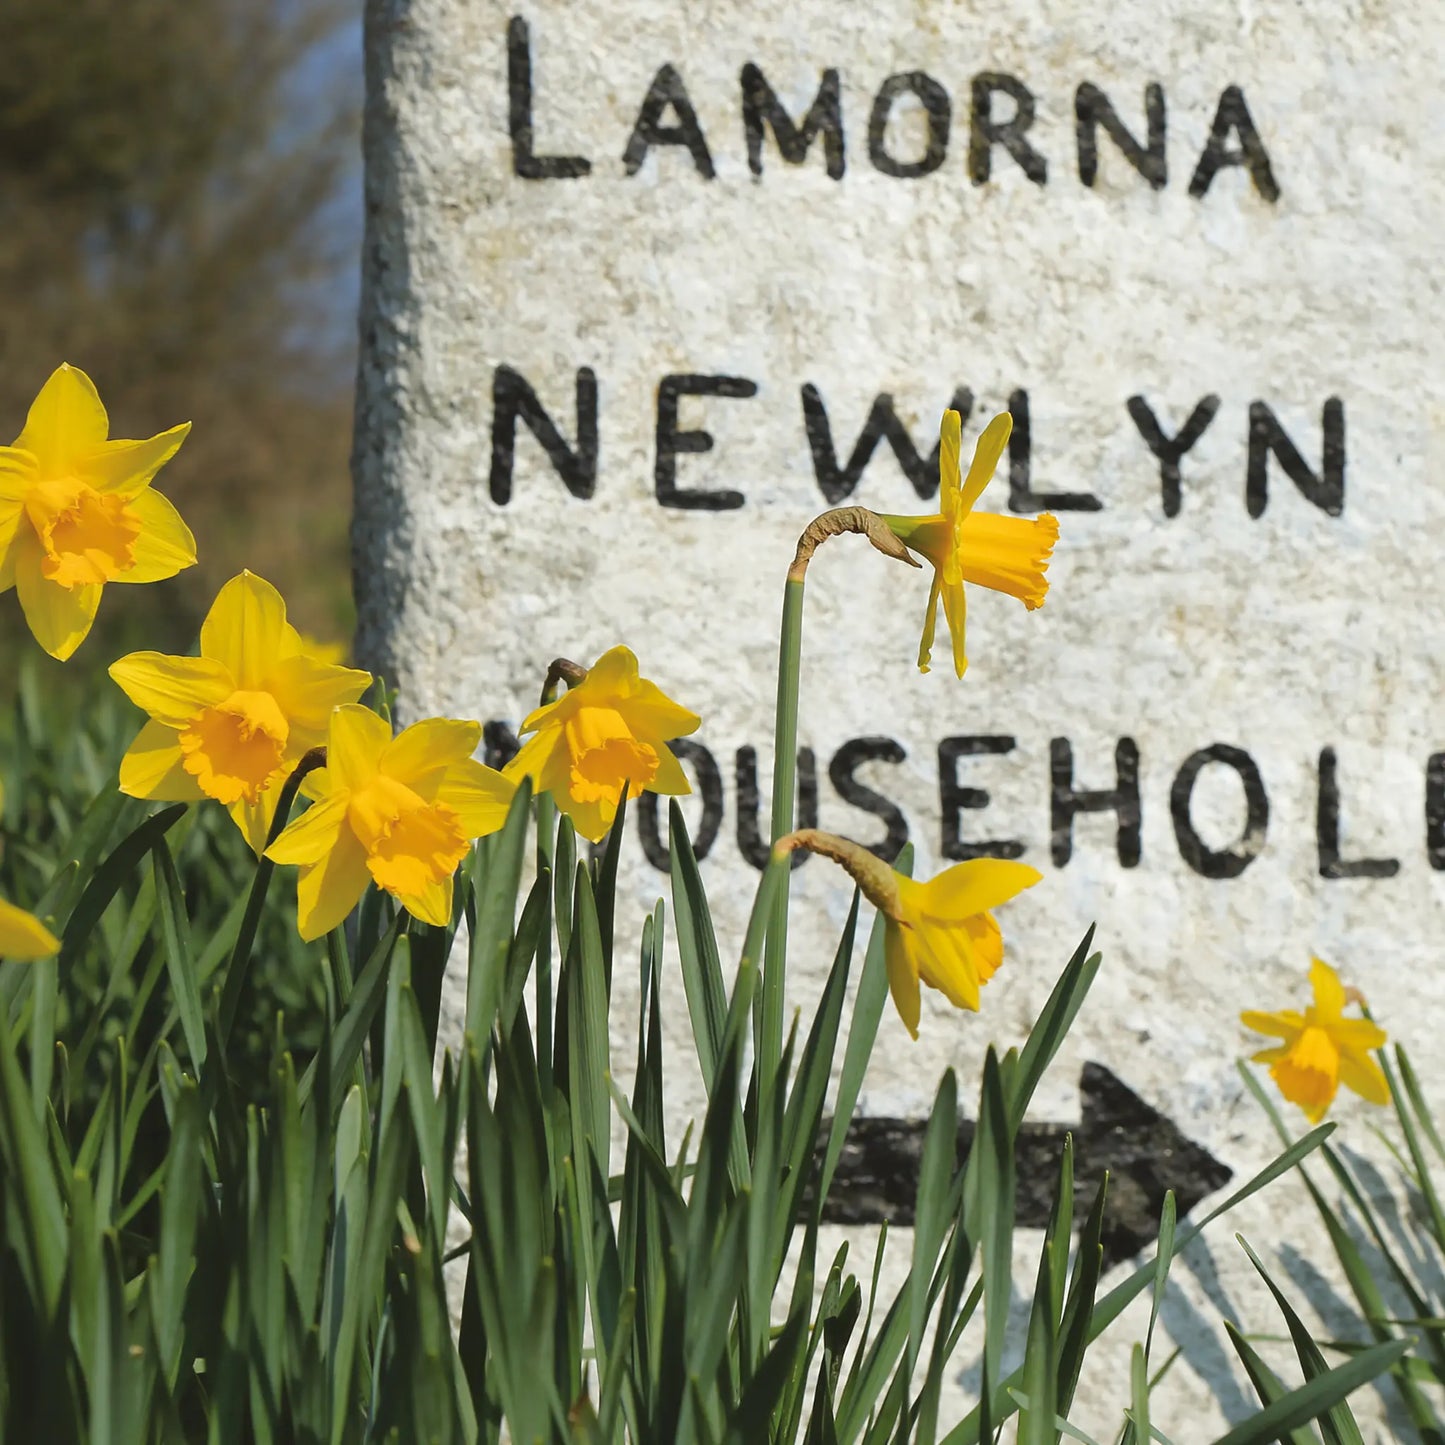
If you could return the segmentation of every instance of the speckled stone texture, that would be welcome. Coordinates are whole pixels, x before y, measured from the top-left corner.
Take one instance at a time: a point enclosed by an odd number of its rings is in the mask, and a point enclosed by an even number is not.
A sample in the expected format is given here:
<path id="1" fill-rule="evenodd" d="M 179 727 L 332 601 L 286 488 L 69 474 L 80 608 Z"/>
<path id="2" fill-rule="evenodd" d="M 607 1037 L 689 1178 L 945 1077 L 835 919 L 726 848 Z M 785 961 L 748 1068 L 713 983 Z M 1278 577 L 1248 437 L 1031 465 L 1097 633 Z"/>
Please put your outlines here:
<path id="1" fill-rule="evenodd" d="M 626 641 L 658 684 L 700 713 L 722 813 L 705 869 L 725 956 L 735 955 L 757 874 L 739 847 L 739 782 L 752 747 L 767 800 L 780 588 L 799 530 L 830 502 L 877 396 L 925 458 L 950 398 L 972 397 L 965 438 L 1005 406 L 1030 423 L 1010 467 L 1019 510 L 1054 492 L 1062 533 L 1043 610 L 973 590 L 967 680 L 913 666 L 928 580 L 844 538 L 822 549 L 810 573 L 800 738 L 815 754 L 819 825 L 873 842 L 888 830 L 876 793 L 901 814 L 926 875 L 969 842 L 1014 841 L 1045 881 L 1000 914 L 1010 952 L 979 1017 L 957 1015 L 927 990 L 918 1044 L 888 1016 L 862 1106 L 874 1114 L 921 1114 L 949 1064 L 972 1097 L 985 1044 L 1018 1044 L 1083 930 L 1095 919 L 1106 965 L 1034 1111 L 1042 1122 L 1078 1119 L 1080 1068 L 1100 1062 L 1242 1179 L 1273 1153 L 1272 1135 L 1238 1080 L 1239 1008 L 1302 1005 L 1311 950 L 1333 961 L 1389 1028 L 1428 1062 L 1445 1014 L 1441 945 L 1445 792 L 1429 807 L 1430 756 L 1445 747 L 1440 708 L 1445 632 L 1438 580 L 1444 510 L 1439 238 L 1445 231 L 1445 110 L 1439 99 L 1440 11 L 1426 4 L 1213 0 L 975 6 L 956 0 L 641 1 L 370 0 L 367 18 L 367 226 L 356 449 L 355 558 L 361 656 L 398 684 L 406 717 L 443 712 L 519 725 L 554 655 L 583 661 Z M 1225 1227 L 1187 1268 L 1163 1323 L 1186 1350 L 1160 1397 L 1158 1422 L 1177 1441 L 1206 1440 L 1247 1401 L 1216 1321 L 1281 1329 Z M 1302 1192 L 1286 1181 L 1235 1222 L 1281 1264 L 1330 1330 L 1344 1329 L 1323 1238 Z M 792 1001 L 810 1012 L 850 898 L 843 876 L 816 858 L 794 874 Z M 755 176 L 743 103 L 751 64 L 797 123 L 836 69 L 843 174 L 821 133 L 795 165 L 765 123 Z M 885 434 L 846 500 L 889 512 L 928 510 Z M 1109 1431 L 1125 1398 L 1130 1319 L 1084 1380 L 1080 1424 Z M 619 912 L 623 958 L 667 878 L 645 859 L 633 814 Z M 1138 843 L 1115 811 L 1068 814 L 1068 790 L 1113 790 L 1137 748 Z M 1101 124 L 1093 186 L 1078 136 L 1097 100 L 1108 97 L 1147 177 Z M 1177 508 L 1144 431 L 1175 437 L 1202 401 L 1201 431 L 1178 463 Z M 626 1076 L 634 970 L 621 968 L 614 1045 Z M 1369 1148 L 1366 1109 L 1347 1099 L 1336 1112 L 1351 1142 Z M 687 1048 L 680 981 L 671 975 L 670 1049 Z M 680 1068 L 673 1097 L 680 1117 L 701 1106 L 697 1078 Z M 513 449 L 493 421 L 496 400 L 521 408 Z M 669 398 L 680 393 L 671 430 L 694 433 L 666 464 Z M 1163 147 L 1147 160 L 1146 85 Z M 1009 509 L 1005 466 L 981 505 Z M 595 468 L 582 436 L 595 381 Z M 701 493 L 735 493 L 741 505 L 697 506 Z M 684 803 L 695 833 L 706 820 L 701 794 Z M 999 132 L 1023 100 L 1031 125 Z M 966 1341 L 955 1404 L 972 1378 Z M 1020 1288 L 1033 1278 L 1021 1235 Z"/>

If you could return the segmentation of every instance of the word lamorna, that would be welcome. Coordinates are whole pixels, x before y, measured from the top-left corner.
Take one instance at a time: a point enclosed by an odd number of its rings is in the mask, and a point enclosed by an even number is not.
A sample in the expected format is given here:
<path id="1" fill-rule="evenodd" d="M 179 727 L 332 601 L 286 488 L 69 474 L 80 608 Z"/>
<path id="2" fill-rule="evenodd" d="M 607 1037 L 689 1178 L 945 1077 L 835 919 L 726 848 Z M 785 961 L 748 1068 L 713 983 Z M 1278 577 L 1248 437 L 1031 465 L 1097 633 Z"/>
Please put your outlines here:
<path id="1" fill-rule="evenodd" d="M 954 128 L 954 105 L 948 89 L 927 71 L 915 70 L 887 76 L 873 95 L 866 131 L 866 151 L 871 168 L 888 177 L 917 180 L 945 165 Z M 836 68 L 823 69 L 814 99 L 800 119 L 794 119 L 758 65 L 744 63 L 738 80 L 742 138 L 753 177 L 763 175 L 766 134 L 771 132 L 783 162 L 801 166 L 818 143 L 828 177 L 842 181 L 847 169 L 847 147 L 840 75 Z M 1002 71 L 982 71 L 971 76 L 967 113 L 967 171 L 974 186 L 986 184 L 992 178 L 996 150 L 1009 157 L 1033 183 L 1046 184 L 1049 162 L 1029 135 L 1036 118 L 1035 96 L 1019 78 Z M 1104 90 L 1087 81 L 1077 87 L 1074 104 L 1077 171 L 1083 186 L 1094 187 L 1099 165 L 1098 136 L 1102 130 L 1136 172 L 1156 191 L 1167 185 L 1166 104 L 1163 86 L 1153 81 L 1144 88 L 1144 142 L 1127 127 Z M 711 182 L 718 174 L 711 147 L 678 67 L 667 62 L 656 71 L 620 155 L 624 175 L 636 176 L 654 151 L 668 147 L 686 154 L 697 174 Z M 535 137 L 533 64 L 529 23 L 518 15 L 508 27 L 508 111 L 514 173 L 525 180 L 576 180 L 593 174 L 593 159 L 582 154 L 539 154 Z M 1244 167 L 1260 197 L 1275 203 L 1280 193 L 1266 146 L 1255 125 L 1240 86 L 1225 86 L 1188 186 L 1190 195 L 1204 197 L 1220 169 Z M 921 143 L 905 151 L 889 124 L 908 107 L 922 113 Z"/>

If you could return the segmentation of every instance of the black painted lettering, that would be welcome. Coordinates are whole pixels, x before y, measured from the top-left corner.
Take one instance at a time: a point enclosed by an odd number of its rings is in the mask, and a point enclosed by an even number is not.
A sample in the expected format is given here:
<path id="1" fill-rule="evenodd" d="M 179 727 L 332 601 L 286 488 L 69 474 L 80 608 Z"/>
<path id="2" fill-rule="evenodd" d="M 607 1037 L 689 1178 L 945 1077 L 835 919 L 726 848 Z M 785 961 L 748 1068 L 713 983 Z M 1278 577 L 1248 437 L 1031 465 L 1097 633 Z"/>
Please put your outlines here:
<path id="1" fill-rule="evenodd" d="M 695 790 L 702 803 L 702 816 L 696 827 L 690 829 L 693 852 L 699 862 L 707 857 L 717 839 L 723 819 L 723 790 L 720 769 L 711 752 L 703 745 L 691 739 L 681 738 L 669 742 L 668 746 L 683 765 L 691 767 L 696 785 Z M 653 792 L 644 792 L 636 802 L 640 842 L 648 862 L 659 871 L 668 872 L 670 868 L 669 848 L 662 839 L 659 821 L 659 797 Z"/>
<path id="2" fill-rule="evenodd" d="M 591 169 L 591 162 L 583 156 L 536 156 L 533 115 L 533 85 L 529 25 L 524 18 L 515 15 L 509 22 L 507 35 L 509 127 L 513 154 L 513 167 L 515 175 L 530 180 L 567 179 L 587 176 Z"/>
<path id="3" fill-rule="evenodd" d="M 672 64 L 664 64 L 657 72 L 645 97 L 623 154 L 623 162 L 627 176 L 635 175 L 641 168 L 652 148 L 659 145 L 682 146 L 687 149 L 699 174 L 707 180 L 715 179 L 715 168 L 704 135 L 680 74 Z M 662 125 L 663 113 L 670 107 L 676 117 L 676 124 Z"/>
<path id="4" fill-rule="evenodd" d="M 1206 144 L 1189 185 L 1189 193 L 1197 198 L 1205 195 L 1218 171 L 1227 166 L 1247 166 L 1256 191 L 1267 201 L 1276 202 L 1280 195 L 1267 150 L 1254 124 L 1240 87 L 1230 84 L 1222 93 Z M 1238 135 L 1238 147 L 1228 145 L 1231 131 Z"/>
<path id="5" fill-rule="evenodd" d="M 941 852 L 949 860 L 964 860 L 982 857 L 1017 859 L 1024 853 L 1024 844 L 1017 840 L 992 839 L 976 842 L 961 840 L 961 810 L 981 810 L 989 805 L 990 795 L 986 790 L 961 784 L 957 775 L 958 762 L 961 758 L 985 755 L 1004 755 L 1016 747 L 1016 738 L 1007 735 L 947 736 L 938 745 L 938 761 L 941 813 Z"/>
<path id="6" fill-rule="evenodd" d="M 1033 183 L 1044 185 L 1047 174 L 1047 160 L 1024 137 L 1035 120 L 1035 102 L 1032 93 L 1017 78 L 1002 72 L 982 72 L 972 77 L 969 164 L 970 177 L 975 185 L 982 185 L 990 179 L 993 146 L 1002 144 Z M 1015 104 L 1011 118 L 1000 120 L 993 116 L 994 95 L 1005 95 Z"/>
<path id="7" fill-rule="evenodd" d="M 583 500 L 590 499 L 595 491 L 598 461 L 598 389 L 595 373 L 588 367 L 578 369 L 576 376 L 577 444 L 575 450 L 567 444 L 525 377 L 504 364 L 494 371 L 493 410 L 489 488 L 492 501 L 503 506 L 512 496 L 517 420 L 521 420 L 540 443 L 571 495 Z"/>
<path id="8" fill-rule="evenodd" d="M 758 391 L 757 383 L 745 378 L 688 374 L 665 376 L 659 384 L 655 444 L 655 492 L 660 505 L 679 509 L 716 511 L 737 509 L 744 504 L 743 494 L 735 490 L 682 490 L 677 485 L 677 456 L 704 453 L 714 447 L 714 437 L 704 429 L 678 430 L 679 401 L 684 396 L 714 396 L 738 399 L 751 398 Z"/>
<path id="9" fill-rule="evenodd" d="M 483 760 L 486 766 L 499 771 L 507 765 L 520 749 L 520 743 L 510 724 L 501 720 L 490 720 L 483 725 Z"/>
<path id="10" fill-rule="evenodd" d="M 750 170 L 754 176 L 762 176 L 765 127 L 770 127 L 784 161 L 797 166 L 803 163 L 814 140 L 822 136 L 827 175 L 837 181 L 845 174 L 845 152 L 839 72 L 831 67 L 823 71 L 818 91 L 801 123 L 795 123 L 757 65 L 750 62 L 743 66 L 740 78 L 743 123 Z"/>
<path id="11" fill-rule="evenodd" d="M 760 872 L 767 866 L 771 845 L 764 841 L 760 824 L 761 801 L 758 778 L 756 749 L 745 745 L 736 751 L 735 770 L 738 796 L 737 839 L 740 854 Z M 818 790 L 816 758 L 812 748 L 799 748 L 795 775 L 797 782 L 797 828 L 816 828 L 818 820 Z M 798 856 L 806 850 L 795 849 L 790 856 L 790 866 L 795 869 L 806 860 Z"/>
<path id="12" fill-rule="evenodd" d="M 868 762 L 900 763 L 906 760 L 906 751 L 896 740 L 881 736 L 867 736 L 846 741 L 834 755 L 829 766 L 829 779 L 842 800 L 883 820 L 886 830 L 883 840 L 865 845 L 885 862 L 892 863 L 908 838 L 907 822 L 902 812 L 894 802 L 859 780 L 855 775 L 858 768 Z"/>
<path id="13" fill-rule="evenodd" d="M 1317 839 L 1320 876 L 1327 879 L 1364 878 L 1386 878 L 1395 876 L 1400 868 L 1399 859 L 1387 858 L 1344 860 L 1340 851 L 1340 822 L 1341 806 L 1338 779 L 1338 760 L 1334 749 L 1327 747 L 1320 752 L 1317 807 Z"/>
<path id="14" fill-rule="evenodd" d="M 1262 517 L 1267 505 L 1268 458 L 1271 452 L 1304 497 L 1330 516 L 1340 516 L 1344 508 L 1345 470 L 1345 426 L 1343 402 L 1335 396 L 1325 401 L 1322 411 L 1322 471 L 1316 475 L 1285 432 L 1271 408 L 1261 400 L 1252 402 L 1249 409 L 1248 457 L 1246 488 L 1247 511 L 1251 518 Z"/>
<path id="15" fill-rule="evenodd" d="M 1167 181 L 1165 98 L 1162 86 L 1154 82 L 1146 85 L 1144 95 L 1148 145 L 1141 145 L 1124 125 L 1106 94 L 1092 83 L 1084 82 L 1077 88 L 1075 100 L 1076 136 L 1079 176 L 1083 185 L 1093 188 L 1098 170 L 1097 130 L 1101 125 L 1131 166 L 1156 190 L 1162 189 Z"/>
<path id="16" fill-rule="evenodd" d="M 1180 461 L 1199 439 L 1219 410 L 1220 397 L 1210 394 L 1201 399 L 1175 437 L 1171 438 L 1164 433 L 1153 410 L 1142 395 L 1131 396 L 1126 403 L 1130 415 L 1144 440 L 1159 463 L 1163 511 L 1166 517 L 1177 517 L 1181 508 L 1181 482 Z"/>
<path id="17" fill-rule="evenodd" d="M 1431 868 L 1436 871 L 1445 870 L 1445 753 L 1434 753 L 1428 758 L 1426 772 L 1425 811 L 1427 857 Z"/>
<path id="18" fill-rule="evenodd" d="M 868 145 L 870 161 L 879 172 L 890 177 L 910 179 L 923 177 L 937 170 L 944 163 L 951 129 L 951 101 L 945 88 L 925 72 L 913 71 L 889 76 L 877 92 L 871 109 L 868 130 Z M 888 151 L 885 144 L 888 123 L 896 102 L 905 94 L 912 94 L 922 106 L 926 117 L 927 139 L 923 155 L 915 160 L 899 160 Z"/>
<path id="19" fill-rule="evenodd" d="M 1087 492 L 1034 492 L 1031 485 L 1031 422 L 1028 392 L 1019 388 L 1009 396 L 1009 409 L 1013 422 L 1009 443 L 1009 508 L 1014 513 L 1031 513 L 1045 510 L 1094 512 L 1102 509 L 1103 503 L 1097 496 Z"/>
<path id="20" fill-rule="evenodd" d="M 1141 857 L 1141 802 L 1139 784 L 1139 750 L 1133 739 L 1126 737 L 1118 739 L 1115 751 L 1116 787 L 1102 790 L 1076 790 L 1073 781 L 1073 757 L 1071 745 L 1066 738 L 1053 738 L 1050 745 L 1051 803 L 1051 858 L 1056 867 L 1065 867 L 1072 855 L 1072 834 L 1074 818 L 1080 813 L 1113 812 L 1117 815 L 1116 847 L 1120 866 L 1127 868 L 1137 867 Z"/>
<path id="21" fill-rule="evenodd" d="M 886 439 L 919 498 L 926 501 L 936 497 L 939 484 L 939 445 L 936 440 L 930 453 L 920 455 L 905 424 L 898 418 L 891 393 L 876 396 L 846 465 L 839 465 L 826 407 L 817 387 L 804 383 L 801 392 L 805 429 L 812 455 L 815 477 L 826 500 L 834 506 L 851 496 L 881 439 Z M 966 428 L 973 404 L 972 392 L 966 387 L 955 390 L 949 407 L 960 412 Z"/>
<path id="22" fill-rule="evenodd" d="M 1258 767 L 1247 751 L 1224 744 L 1215 744 L 1190 754 L 1176 775 L 1170 792 L 1170 810 L 1180 855 L 1189 867 L 1206 878 L 1227 879 L 1239 876 L 1259 854 L 1265 843 L 1269 817 L 1268 799 Z M 1191 809 L 1192 794 L 1199 775 L 1210 764 L 1219 764 L 1232 768 L 1241 779 L 1246 807 L 1246 822 L 1240 838 L 1229 847 L 1216 850 L 1206 846 L 1193 824 Z"/>

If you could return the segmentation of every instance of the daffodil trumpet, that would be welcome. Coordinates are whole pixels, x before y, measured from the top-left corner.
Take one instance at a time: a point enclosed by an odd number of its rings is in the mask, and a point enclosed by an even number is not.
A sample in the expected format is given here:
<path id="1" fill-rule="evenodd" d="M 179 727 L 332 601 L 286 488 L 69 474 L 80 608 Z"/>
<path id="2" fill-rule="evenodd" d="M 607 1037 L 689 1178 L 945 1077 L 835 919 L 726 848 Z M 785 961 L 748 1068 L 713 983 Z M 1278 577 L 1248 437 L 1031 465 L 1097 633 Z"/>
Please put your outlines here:
<path id="1" fill-rule="evenodd" d="M 802 829 L 782 837 L 774 846 L 775 857 L 801 847 L 841 864 L 885 920 L 884 952 L 891 996 L 909 1035 L 917 1039 L 921 1008 L 920 983 L 941 992 L 958 1009 L 978 1011 L 981 990 L 1003 961 L 1002 934 L 990 911 L 1039 881 L 1042 875 L 1029 865 L 1007 860 L 980 858 L 955 864 L 925 883 L 904 875 L 855 842 L 813 829 Z"/>

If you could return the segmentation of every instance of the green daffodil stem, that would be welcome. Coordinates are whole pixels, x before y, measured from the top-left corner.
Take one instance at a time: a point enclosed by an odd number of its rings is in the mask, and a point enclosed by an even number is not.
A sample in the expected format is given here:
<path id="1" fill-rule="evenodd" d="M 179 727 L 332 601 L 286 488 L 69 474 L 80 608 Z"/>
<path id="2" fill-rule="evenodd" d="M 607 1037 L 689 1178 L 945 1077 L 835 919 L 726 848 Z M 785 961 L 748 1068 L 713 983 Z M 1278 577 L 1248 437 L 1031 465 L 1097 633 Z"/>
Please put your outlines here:
<path id="1" fill-rule="evenodd" d="M 794 819 L 804 589 L 807 567 L 816 548 L 829 538 L 849 533 L 865 536 L 875 549 L 912 567 L 919 565 L 877 515 L 861 507 L 847 507 L 821 514 L 802 533 L 785 585 L 780 641 L 770 842 L 775 843 L 793 831 Z M 779 1065 L 782 1045 L 788 903 L 791 868 L 781 874 L 766 940 L 761 992 L 761 1016 L 755 1044 L 765 1098 Z"/>
<path id="2" fill-rule="evenodd" d="M 804 591 L 805 560 L 801 570 L 795 565 L 785 586 L 780 639 L 770 842 L 775 842 L 793 831 Z M 772 1083 L 781 1057 L 787 923 L 790 869 L 784 869 L 778 886 L 765 946 L 761 994 L 761 1025 L 756 1044 L 764 1096 Z"/>

